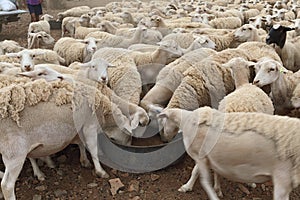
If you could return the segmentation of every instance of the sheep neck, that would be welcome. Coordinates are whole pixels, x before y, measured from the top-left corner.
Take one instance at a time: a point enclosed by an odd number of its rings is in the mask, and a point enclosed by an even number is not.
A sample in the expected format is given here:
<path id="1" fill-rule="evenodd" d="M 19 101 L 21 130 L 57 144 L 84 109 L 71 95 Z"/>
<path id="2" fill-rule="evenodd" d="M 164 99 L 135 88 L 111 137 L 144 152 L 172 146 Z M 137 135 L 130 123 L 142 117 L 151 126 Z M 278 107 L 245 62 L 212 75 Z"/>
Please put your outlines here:
<path id="1" fill-rule="evenodd" d="M 249 73 L 246 71 L 241 70 L 237 71 L 234 71 L 233 69 L 233 75 L 235 83 L 235 87 L 237 88 L 241 87 L 241 86 L 249 83 Z"/>
<path id="2" fill-rule="evenodd" d="M 106 25 L 107 31 L 112 34 L 115 34 L 117 30 L 117 28 L 113 25 L 110 23 L 105 23 Z"/>
<path id="3" fill-rule="evenodd" d="M 271 87 L 272 96 L 276 105 L 281 106 L 285 106 L 283 105 L 290 104 L 288 101 L 290 98 L 292 94 L 291 88 L 288 80 L 287 79 L 287 75 L 283 74 L 284 73 L 279 72 L 279 75 L 277 79 L 270 85 Z"/>
<path id="4" fill-rule="evenodd" d="M 166 64 L 168 57 L 168 53 L 165 51 L 159 48 L 155 50 L 151 55 L 151 59 L 152 63 Z"/>
<path id="5" fill-rule="evenodd" d="M 130 43 L 141 43 L 142 37 L 144 30 L 143 30 L 139 28 L 137 29 L 136 30 L 132 38 L 127 39 L 127 38 L 123 40 Z"/>

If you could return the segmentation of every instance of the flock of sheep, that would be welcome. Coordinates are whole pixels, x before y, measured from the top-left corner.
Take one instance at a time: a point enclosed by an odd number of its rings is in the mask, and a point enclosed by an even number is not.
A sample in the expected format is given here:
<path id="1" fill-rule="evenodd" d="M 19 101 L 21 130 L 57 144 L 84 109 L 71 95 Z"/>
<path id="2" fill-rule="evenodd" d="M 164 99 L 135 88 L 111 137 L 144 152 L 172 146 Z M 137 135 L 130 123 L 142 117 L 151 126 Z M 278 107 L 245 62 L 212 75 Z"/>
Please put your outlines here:
<path id="1" fill-rule="evenodd" d="M 55 166 L 49 156 L 63 149 L 70 143 L 78 144 L 80 151 L 80 161 L 83 167 L 91 165 L 86 155 L 85 148 L 90 151 L 96 174 L 104 178 L 109 176 L 101 167 L 97 153 L 97 133 L 102 132 L 117 143 L 131 145 L 134 130 L 139 126 L 146 126 L 150 120 L 157 120 L 161 128 L 160 134 L 162 142 L 170 142 L 181 129 L 186 152 L 196 161 L 190 180 L 178 190 L 182 192 L 191 191 L 198 177 L 209 198 L 215 200 L 223 196 L 218 178 L 218 174 L 234 181 L 249 183 L 261 183 L 273 180 L 275 200 L 287 200 L 292 189 L 300 184 L 300 120 L 286 115 L 300 106 L 300 50 L 300 4 L 297 0 L 289 1 L 238 0 L 232 1 L 218 0 L 204 1 L 184 0 L 156 1 L 145 3 L 140 1 L 112 2 L 103 7 L 80 6 L 59 13 L 56 18 L 62 22 L 62 37 L 56 41 L 51 35 L 49 20 L 55 18 L 47 13 L 42 17 L 42 21 L 29 23 L 28 31 L 28 44 L 26 48 L 11 40 L 0 41 L 0 144 L 0 151 L 5 167 L 5 172 L 1 172 L 1 187 L 5 199 L 16 199 L 14 191 L 15 184 L 26 158 L 30 159 L 35 176 L 40 180 L 44 180 L 45 176 L 36 163 L 36 158 L 43 160 L 50 168 Z M 210 168 L 214 170 L 214 186 L 211 185 Z"/>

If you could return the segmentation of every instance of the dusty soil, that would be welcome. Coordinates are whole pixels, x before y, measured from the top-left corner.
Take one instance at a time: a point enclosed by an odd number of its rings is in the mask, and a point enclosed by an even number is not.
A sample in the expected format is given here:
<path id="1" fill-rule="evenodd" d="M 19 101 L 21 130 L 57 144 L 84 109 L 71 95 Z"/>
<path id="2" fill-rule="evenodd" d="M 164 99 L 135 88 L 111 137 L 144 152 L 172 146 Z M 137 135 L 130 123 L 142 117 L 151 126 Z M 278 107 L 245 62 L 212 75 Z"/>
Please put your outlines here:
<path id="1" fill-rule="evenodd" d="M 108 167 L 104 166 L 105 170 L 109 173 L 110 178 L 119 178 L 125 186 L 114 197 L 110 192 L 110 187 L 108 179 L 97 178 L 92 169 L 87 169 L 80 166 L 79 157 L 79 151 L 77 146 L 69 146 L 63 151 L 53 156 L 53 159 L 57 166 L 55 169 L 50 169 L 46 166 L 40 163 L 41 169 L 46 174 L 46 180 L 42 182 L 38 181 L 33 175 L 29 161 L 26 162 L 22 171 L 16 184 L 16 192 L 17 198 L 21 200 L 40 199 L 102 199 L 111 199 L 122 200 L 127 199 L 160 200 L 207 199 L 207 196 L 197 181 L 193 191 L 185 194 L 177 191 L 178 188 L 188 180 L 194 164 L 191 158 L 186 156 L 176 164 L 165 169 L 150 173 L 142 174 L 130 174 L 114 170 Z M 265 200 L 271 200 L 273 190 L 271 184 L 258 185 L 254 188 L 244 185 L 249 191 L 249 194 L 241 189 L 237 183 L 232 182 L 222 179 L 221 183 L 225 200 L 256 200 L 262 199 Z M 13 39 L 25 46 L 27 46 L 26 34 L 28 25 L 30 20 L 29 14 L 23 14 L 20 21 L 4 25 L 2 33 L 0 33 L 0 41 L 6 39 Z M 294 200 L 300 199 L 300 191 L 298 187 L 291 194 L 291 199 Z M 60 36 L 60 30 L 53 30 L 51 34 L 57 40 Z M 44 10 L 44 12 L 54 15 L 60 10 Z M 132 192 L 129 188 L 139 185 Z M 4 170 L 3 164 L 1 164 L 0 169 Z M 156 174 L 157 180 L 152 179 Z"/>

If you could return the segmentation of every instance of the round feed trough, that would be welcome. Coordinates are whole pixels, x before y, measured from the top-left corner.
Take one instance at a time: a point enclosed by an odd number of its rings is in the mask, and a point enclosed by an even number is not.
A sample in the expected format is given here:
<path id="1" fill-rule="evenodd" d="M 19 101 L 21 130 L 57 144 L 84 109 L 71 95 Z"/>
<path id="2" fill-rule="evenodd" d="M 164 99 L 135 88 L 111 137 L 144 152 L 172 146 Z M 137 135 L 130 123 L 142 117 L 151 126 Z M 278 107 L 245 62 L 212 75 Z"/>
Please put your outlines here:
<path id="1" fill-rule="evenodd" d="M 134 132 L 135 138 L 135 143 L 145 143 L 147 144 L 129 145 L 122 145 L 111 141 L 106 135 L 102 133 L 98 134 L 98 145 L 99 149 L 98 154 L 100 161 L 104 164 L 110 167 L 118 170 L 123 172 L 136 173 L 142 173 L 156 171 L 164 168 L 174 163 L 178 160 L 184 155 L 185 151 L 181 133 L 177 134 L 177 135 L 171 142 L 167 143 L 160 143 L 156 142 L 156 144 L 151 144 L 151 140 L 159 137 L 156 136 L 159 131 L 156 122 L 152 120 L 150 124 L 146 127 L 140 127 Z"/>

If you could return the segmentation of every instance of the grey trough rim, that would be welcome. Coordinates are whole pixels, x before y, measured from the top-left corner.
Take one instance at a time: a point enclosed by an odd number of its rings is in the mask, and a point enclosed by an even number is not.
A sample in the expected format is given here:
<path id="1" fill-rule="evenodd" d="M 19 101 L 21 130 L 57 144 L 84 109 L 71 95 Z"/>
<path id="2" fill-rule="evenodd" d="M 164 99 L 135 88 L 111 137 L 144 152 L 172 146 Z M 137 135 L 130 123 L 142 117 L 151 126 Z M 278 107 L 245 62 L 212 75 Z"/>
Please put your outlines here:
<path id="1" fill-rule="evenodd" d="M 155 171 L 165 168 L 172 164 L 183 156 L 185 152 L 185 150 L 182 138 L 182 134 L 180 133 L 170 142 L 165 145 L 158 145 L 154 147 L 145 147 L 146 150 L 150 150 L 152 151 L 146 152 L 135 152 L 125 149 L 118 145 L 114 143 L 103 133 L 98 133 L 98 155 L 100 162 L 112 168 L 123 172 L 136 173 L 143 173 Z M 123 146 L 126 148 L 131 148 L 135 149 L 137 147 Z M 151 148 L 155 148 L 153 151 Z"/>

